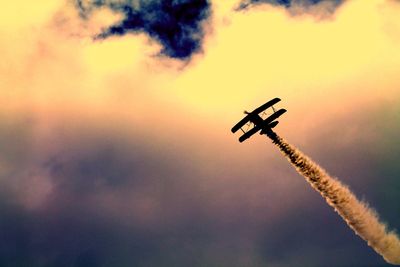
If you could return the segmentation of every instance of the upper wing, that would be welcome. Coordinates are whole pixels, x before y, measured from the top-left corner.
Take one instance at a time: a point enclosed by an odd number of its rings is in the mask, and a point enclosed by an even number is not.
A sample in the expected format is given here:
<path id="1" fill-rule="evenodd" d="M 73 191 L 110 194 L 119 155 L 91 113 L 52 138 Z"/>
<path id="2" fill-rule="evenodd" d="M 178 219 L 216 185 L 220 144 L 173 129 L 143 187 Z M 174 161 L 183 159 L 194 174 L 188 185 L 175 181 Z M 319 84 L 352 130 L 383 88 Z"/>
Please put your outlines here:
<path id="1" fill-rule="evenodd" d="M 262 128 L 261 127 L 260 125 L 256 125 L 255 127 L 245 133 L 239 138 L 239 142 L 243 142 L 244 141 L 250 137 Z"/>
<path id="2" fill-rule="evenodd" d="M 288 110 L 285 109 L 281 109 L 279 110 L 264 120 L 262 124 L 263 124 L 262 127 L 268 127 L 268 125 L 283 114 Z"/>
<path id="3" fill-rule="evenodd" d="M 263 123 L 261 124 L 255 125 L 255 127 L 243 134 L 239 139 L 240 142 L 243 142 L 261 129 L 263 129 L 261 132 L 262 134 L 265 133 L 264 129 L 270 129 L 276 126 L 278 123 L 277 121 L 273 121 L 279 117 L 287 111 L 286 109 L 281 109 L 276 112 L 263 121 Z"/>
<path id="4" fill-rule="evenodd" d="M 256 114 L 258 114 L 271 106 L 282 100 L 278 98 L 274 98 L 251 112 L 251 113 Z M 234 133 L 238 130 L 248 122 L 250 121 L 250 117 L 248 116 L 246 116 L 240 121 L 231 129 L 232 133 Z"/>
<path id="5" fill-rule="evenodd" d="M 241 120 L 231 129 L 232 133 L 234 133 L 238 130 L 248 122 L 250 121 L 250 117 L 248 115 Z"/>
<path id="6" fill-rule="evenodd" d="M 277 103 L 282 100 L 279 98 L 275 98 L 271 100 L 261 106 L 257 108 L 253 111 L 251 113 L 259 114 L 261 112 L 273 105 Z"/>

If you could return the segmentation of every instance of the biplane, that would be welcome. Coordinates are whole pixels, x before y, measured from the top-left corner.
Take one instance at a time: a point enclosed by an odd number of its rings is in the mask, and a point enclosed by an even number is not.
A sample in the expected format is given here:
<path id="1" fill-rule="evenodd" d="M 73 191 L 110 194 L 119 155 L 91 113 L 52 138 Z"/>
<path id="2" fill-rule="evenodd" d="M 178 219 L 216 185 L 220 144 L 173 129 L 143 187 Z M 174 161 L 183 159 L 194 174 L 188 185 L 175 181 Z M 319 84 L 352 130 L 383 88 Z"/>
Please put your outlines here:
<path id="1" fill-rule="evenodd" d="M 233 134 L 240 129 L 244 133 L 239 139 L 240 143 L 244 141 L 259 131 L 261 135 L 272 131 L 271 129 L 275 127 L 279 122 L 275 120 L 287 111 L 286 109 L 282 109 L 276 110 L 274 107 L 275 104 L 282 100 L 278 98 L 274 98 L 257 108 L 251 112 L 244 111 L 247 116 L 240 120 L 231 130 Z M 266 117 L 266 109 L 272 108 L 273 114 Z M 248 129 L 243 129 L 246 125 Z"/>

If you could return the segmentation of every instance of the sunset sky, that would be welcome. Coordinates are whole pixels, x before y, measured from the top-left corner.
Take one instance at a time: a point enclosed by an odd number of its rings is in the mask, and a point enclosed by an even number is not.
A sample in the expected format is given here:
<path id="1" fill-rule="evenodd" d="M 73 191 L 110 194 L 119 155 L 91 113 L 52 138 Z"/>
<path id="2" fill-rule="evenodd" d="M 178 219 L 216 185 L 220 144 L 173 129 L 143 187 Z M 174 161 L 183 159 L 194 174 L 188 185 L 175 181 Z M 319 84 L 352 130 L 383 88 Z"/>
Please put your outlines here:
<path id="1" fill-rule="evenodd" d="M 258 134 L 242 144 L 229 129 L 243 117 L 243 110 L 252 110 L 276 96 L 283 100 L 276 106 L 289 110 L 280 119 L 276 132 L 299 148 L 354 191 L 359 198 L 369 203 L 390 229 L 400 230 L 400 1 L 396 0 L 251 0 L 247 1 L 233 0 L 68 0 L 12 1 L 0 0 L 0 242 L 0 266 L 64 267 L 168 267 L 192 267 L 390 266 L 348 228 L 341 219 L 286 161 L 268 139 Z"/>

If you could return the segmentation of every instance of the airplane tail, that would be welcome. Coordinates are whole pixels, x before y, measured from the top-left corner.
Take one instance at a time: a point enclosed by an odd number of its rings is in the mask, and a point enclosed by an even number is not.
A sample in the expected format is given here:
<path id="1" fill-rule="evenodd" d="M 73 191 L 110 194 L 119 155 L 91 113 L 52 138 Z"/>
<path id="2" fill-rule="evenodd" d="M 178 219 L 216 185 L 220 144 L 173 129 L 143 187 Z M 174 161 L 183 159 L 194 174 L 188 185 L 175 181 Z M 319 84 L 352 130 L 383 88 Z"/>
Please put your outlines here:
<path id="1" fill-rule="evenodd" d="M 273 121 L 273 122 L 268 125 L 268 126 L 261 130 L 260 134 L 262 135 L 265 134 L 270 134 L 268 133 L 272 132 L 272 128 L 273 128 L 280 122 L 276 121 Z"/>

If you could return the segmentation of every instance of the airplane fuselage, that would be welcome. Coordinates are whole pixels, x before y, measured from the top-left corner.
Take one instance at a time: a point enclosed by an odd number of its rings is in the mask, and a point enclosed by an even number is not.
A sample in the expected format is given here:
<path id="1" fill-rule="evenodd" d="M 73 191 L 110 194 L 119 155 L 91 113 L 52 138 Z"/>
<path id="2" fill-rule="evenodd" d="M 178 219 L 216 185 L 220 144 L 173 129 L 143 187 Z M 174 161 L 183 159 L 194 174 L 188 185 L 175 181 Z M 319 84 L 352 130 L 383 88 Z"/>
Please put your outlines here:
<path id="1" fill-rule="evenodd" d="M 257 114 L 251 113 L 247 114 L 249 115 L 249 121 L 253 123 L 256 127 L 257 126 L 263 123 L 263 119 Z"/>
<path id="2" fill-rule="evenodd" d="M 240 129 L 243 133 L 243 135 L 239 137 L 239 142 L 243 142 L 254 134 L 259 131 L 261 135 L 264 134 L 270 135 L 269 134 L 273 133 L 272 129 L 279 123 L 275 120 L 287 111 L 285 109 L 275 110 L 276 109 L 272 106 L 281 100 L 278 98 L 274 98 L 257 108 L 251 112 L 245 111 L 246 116 L 235 125 L 234 125 L 231 130 L 233 134 Z M 265 114 L 264 111 L 265 109 L 272 107 L 274 113 L 265 119 L 264 119 L 258 114 L 262 113 Z M 245 131 L 241 128 L 249 122 L 255 125 L 249 130 Z"/>

